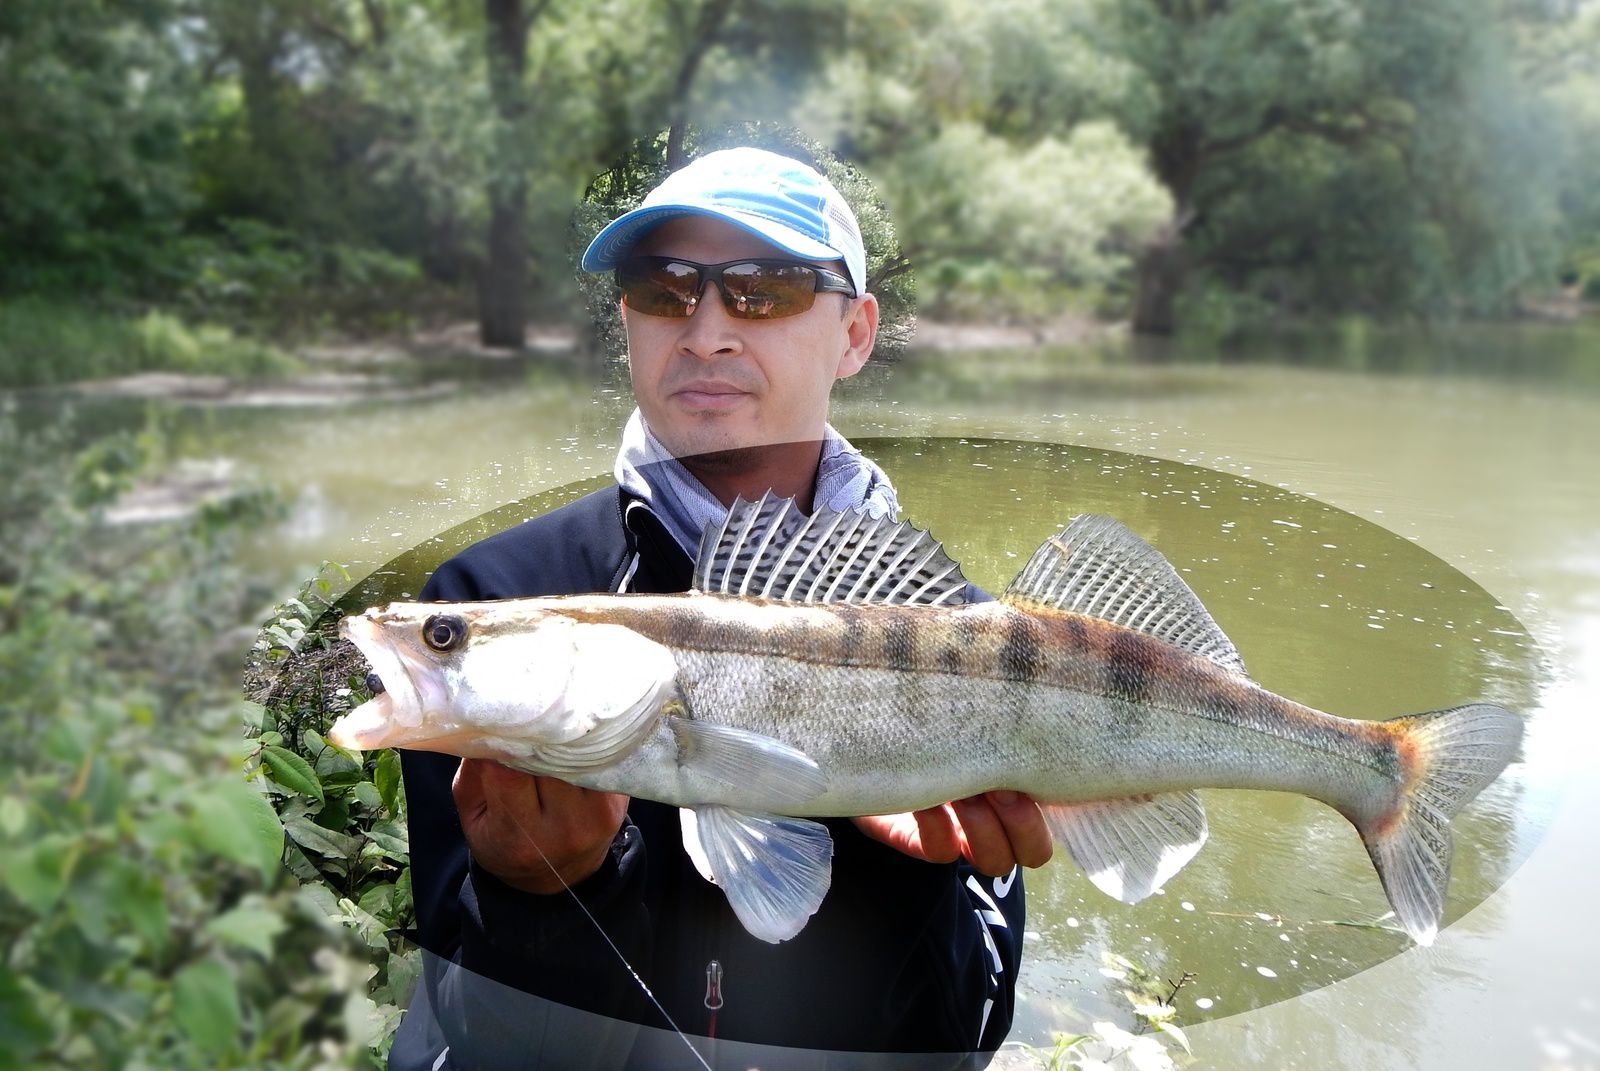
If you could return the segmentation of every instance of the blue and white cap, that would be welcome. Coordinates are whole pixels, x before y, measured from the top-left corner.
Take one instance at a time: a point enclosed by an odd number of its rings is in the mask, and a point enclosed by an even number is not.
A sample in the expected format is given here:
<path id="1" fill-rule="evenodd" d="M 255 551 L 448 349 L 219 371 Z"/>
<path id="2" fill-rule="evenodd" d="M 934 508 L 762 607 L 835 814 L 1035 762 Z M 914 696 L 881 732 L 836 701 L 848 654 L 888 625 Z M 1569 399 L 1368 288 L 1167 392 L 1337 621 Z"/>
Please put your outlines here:
<path id="1" fill-rule="evenodd" d="M 857 297 L 865 292 L 865 254 L 858 223 L 846 200 L 823 175 L 799 161 L 760 148 L 740 147 L 708 153 L 668 176 L 636 207 L 606 226 L 591 242 L 580 261 L 582 269 L 593 272 L 614 269 L 645 233 L 668 219 L 696 215 L 723 218 L 799 258 L 814 261 L 843 260 Z"/>

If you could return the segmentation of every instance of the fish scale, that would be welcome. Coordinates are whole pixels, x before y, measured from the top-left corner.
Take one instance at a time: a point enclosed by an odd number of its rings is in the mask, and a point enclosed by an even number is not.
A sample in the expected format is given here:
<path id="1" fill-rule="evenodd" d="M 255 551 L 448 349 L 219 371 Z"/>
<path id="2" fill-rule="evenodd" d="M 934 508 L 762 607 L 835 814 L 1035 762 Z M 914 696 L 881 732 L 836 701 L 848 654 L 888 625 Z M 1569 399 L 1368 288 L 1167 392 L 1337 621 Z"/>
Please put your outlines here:
<path id="1" fill-rule="evenodd" d="M 1335 717 L 1264 690 L 1247 677 L 1239 653 L 1170 564 L 1153 548 L 1110 519 L 1081 516 L 1041 546 L 999 601 L 967 604 L 960 571 L 922 531 L 888 520 L 821 510 L 809 517 L 773 498 L 735 504 L 724 526 L 706 531 L 692 592 L 681 595 L 594 595 L 449 605 L 392 604 L 344 621 L 344 630 L 372 662 L 385 690 L 329 730 L 343 746 L 431 748 L 684 807 L 685 848 L 753 935 L 776 942 L 797 934 L 828 891 L 832 841 L 817 817 L 899 813 L 1001 788 L 1029 793 L 1055 837 L 1108 895 L 1134 903 L 1173 878 L 1208 835 L 1198 788 L 1292 790 L 1331 805 L 1357 826 L 1400 922 L 1417 942 L 1431 942 L 1443 915 L 1450 860 L 1449 818 L 1496 778 L 1520 746 L 1521 719 L 1486 702 L 1374 723 Z"/>

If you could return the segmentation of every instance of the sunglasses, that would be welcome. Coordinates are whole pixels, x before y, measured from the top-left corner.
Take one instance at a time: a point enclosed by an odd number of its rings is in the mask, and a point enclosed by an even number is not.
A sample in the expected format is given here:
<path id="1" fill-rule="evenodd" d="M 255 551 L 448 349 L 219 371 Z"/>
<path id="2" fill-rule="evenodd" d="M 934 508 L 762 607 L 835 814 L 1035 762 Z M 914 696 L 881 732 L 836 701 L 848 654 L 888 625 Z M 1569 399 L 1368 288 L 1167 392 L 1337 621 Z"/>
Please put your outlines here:
<path id="1" fill-rule="evenodd" d="M 636 256 L 617 267 L 615 277 L 626 307 L 646 315 L 684 318 L 694 313 L 707 282 L 716 284 L 729 315 L 744 319 L 778 319 L 809 311 L 820 291 L 854 295 L 854 288 L 847 278 L 831 270 L 792 261 L 751 259 L 707 265 L 669 257 Z"/>

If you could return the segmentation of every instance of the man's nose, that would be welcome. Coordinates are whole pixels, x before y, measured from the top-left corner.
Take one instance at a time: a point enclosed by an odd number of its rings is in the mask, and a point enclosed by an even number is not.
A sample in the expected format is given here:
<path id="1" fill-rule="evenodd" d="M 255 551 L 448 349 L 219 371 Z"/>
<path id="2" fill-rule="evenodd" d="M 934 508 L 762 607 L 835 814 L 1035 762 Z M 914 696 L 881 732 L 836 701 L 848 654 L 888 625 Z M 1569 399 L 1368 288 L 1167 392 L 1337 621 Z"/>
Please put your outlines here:
<path id="1" fill-rule="evenodd" d="M 703 285 L 697 305 L 686 319 L 680 337 L 681 349 L 703 356 L 723 355 L 742 349 L 742 341 L 738 328 L 738 321 L 728 312 L 717 284 L 709 280 Z"/>

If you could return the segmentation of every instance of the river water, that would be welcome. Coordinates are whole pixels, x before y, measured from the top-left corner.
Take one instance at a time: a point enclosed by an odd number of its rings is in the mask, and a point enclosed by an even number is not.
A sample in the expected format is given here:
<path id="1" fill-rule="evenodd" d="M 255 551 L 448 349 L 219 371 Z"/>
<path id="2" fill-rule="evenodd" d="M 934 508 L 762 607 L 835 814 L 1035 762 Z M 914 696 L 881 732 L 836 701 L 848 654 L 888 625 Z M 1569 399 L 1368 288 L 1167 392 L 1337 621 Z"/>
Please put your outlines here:
<path id="1" fill-rule="evenodd" d="M 1030 917 L 1015 1039 L 1049 1049 L 1051 1034 L 1129 1015 L 1108 952 L 1169 978 L 1194 974 L 1175 1000 L 1202 1068 L 1600 1068 L 1600 934 L 1591 900 L 1600 878 L 1591 821 L 1600 812 L 1595 701 L 1600 675 L 1600 328 L 1532 327 L 1284 338 L 1245 349 L 1199 351 L 1130 345 L 912 352 L 894 366 L 872 368 L 837 391 L 834 423 L 865 446 L 897 479 L 907 516 L 943 539 L 974 581 L 999 591 L 1041 540 L 1082 511 L 1116 515 L 1178 565 L 1264 686 L 1335 714 L 1385 718 L 1487 697 L 1528 716 L 1525 757 L 1459 818 L 1447 926 L 1432 949 L 1414 948 L 1383 919 L 1387 907 L 1355 832 L 1334 812 L 1297 796 L 1207 792 L 1211 841 L 1162 894 L 1132 909 L 1104 898 L 1063 857 L 1030 878 Z M 290 518 L 251 552 L 286 588 L 330 558 L 361 576 L 420 546 L 411 564 L 444 556 L 470 534 L 498 528 L 580 492 L 608 471 L 629 398 L 620 374 L 544 364 L 481 368 L 443 396 L 312 411 L 189 409 L 173 424 L 179 454 L 228 457 L 290 497 Z M 385 590 L 411 590 L 416 577 L 379 576 Z"/>

